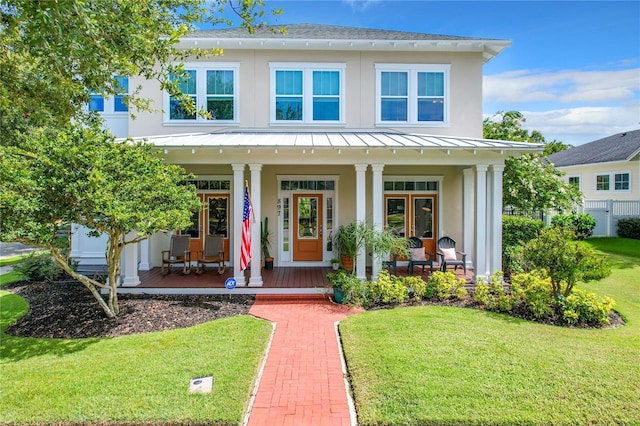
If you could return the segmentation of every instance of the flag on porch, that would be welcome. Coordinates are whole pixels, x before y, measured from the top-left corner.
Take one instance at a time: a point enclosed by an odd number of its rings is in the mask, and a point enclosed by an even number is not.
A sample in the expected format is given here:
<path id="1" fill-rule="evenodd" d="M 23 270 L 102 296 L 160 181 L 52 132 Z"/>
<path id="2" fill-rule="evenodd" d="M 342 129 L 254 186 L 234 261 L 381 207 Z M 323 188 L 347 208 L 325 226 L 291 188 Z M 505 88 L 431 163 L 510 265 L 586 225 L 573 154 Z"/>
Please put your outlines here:
<path id="1" fill-rule="evenodd" d="M 245 185 L 243 214 L 242 240 L 241 245 L 240 270 L 242 271 L 248 268 L 249 263 L 251 259 L 251 225 L 250 221 L 251 213 L 251 204 L 249 194 L 248 186 Z"/>

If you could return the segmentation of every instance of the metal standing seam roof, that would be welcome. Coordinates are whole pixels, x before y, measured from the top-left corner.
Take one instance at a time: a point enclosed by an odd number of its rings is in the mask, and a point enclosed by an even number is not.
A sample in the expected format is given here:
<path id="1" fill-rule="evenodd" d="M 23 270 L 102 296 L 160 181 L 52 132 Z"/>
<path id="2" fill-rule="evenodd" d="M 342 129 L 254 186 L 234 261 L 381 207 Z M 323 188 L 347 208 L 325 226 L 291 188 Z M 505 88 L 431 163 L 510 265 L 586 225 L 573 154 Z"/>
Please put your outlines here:
<path id="1" fill-rule="evenodd" d="M 628 161 L 640 154 L 640 130 L 636 130 L 616 134 L 550 155 L 548 159 L 556 167 L 560 167 L 622 161 Z"/>
<path id="2" fill-rule="evenodd" d="M 300 147 L 311 148 L 351 148 L 422 149 L 433 149 L 522 150 L 537 152 L 543 150 L 543 145 L 539 144 L 475 138 L 430 135 L 413 133 L 375 132 L 360 131 L 346 132 L 262 132 L 234 131 L 226 132 L 152 136 L 142 138 L 135 138 L 135 140 L 146 140 L 160 148 L 170 147 L 199 148 L 292 148 Z"/>

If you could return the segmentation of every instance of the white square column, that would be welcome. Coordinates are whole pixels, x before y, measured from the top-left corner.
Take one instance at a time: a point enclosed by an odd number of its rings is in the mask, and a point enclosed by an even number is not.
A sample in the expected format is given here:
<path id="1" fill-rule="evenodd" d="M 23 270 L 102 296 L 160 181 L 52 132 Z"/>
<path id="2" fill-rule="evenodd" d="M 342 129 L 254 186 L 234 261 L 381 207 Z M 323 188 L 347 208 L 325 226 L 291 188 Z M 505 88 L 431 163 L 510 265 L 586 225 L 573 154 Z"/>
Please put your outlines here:
<path id="1" fill-rule="evenodd" d="M 366 223 L 366 182 L 365 175 L 368 165 L 366 164 L 355 164 L 356 176 L 356 219 L 357 223 Z M 362 247 L 357 256 L 355 268 L 356 268 L 356 276 L 362 279 L 366 279 L 366 251 L 365 247 Z"/>
<path id="2" fill-rule="evenodd" d="M 371 166 L 373 174 L 372 189 L 372 220 L 374 229 L 381 231 L 384 227 L 383 220 L 384 205 L 383 200 L 383 184 L 382 173 L 384 168 L 384 164 L 372 164 Z M 372 280 L 377 280 L 381 265 L 383 259 L 380 254 L 374 254 L 372 261 Z"/>
<path id="3" fill-rule="evenodd" d="M 487 248 L 487 175 L 488 165 L 475 165 L 475 218 L 474 222 L 475 240 L 475 259 L 474 268 L 476 281 L 480 277 L 486 279 L 488 275 Z"/>
<path id="4" fill-rule="evenodd" d="M 233 222 L 233 242 L 231 250 L 232 254 L 234 277 L 237 286 L 246 286 L 244 271 L 240 271 L 240 260 L 241 256 L 240 251 L 242 244 L 242 228 L 243 224 L 242 219 L 244 200 L 244 176 L 245 164 L 232 164 L 233 174 L 233 210 L 232 214 Z"/>
<path id="5" fill-rule="evenodd" d="M 140 284 L 140 281 L 138 273 L 138 243 L 131 243 L 124 246 L 121 259 L 122 264 L 121 269 L 121 275 L 122 279 L 121 284 L 123 286 L 136 286 Z M 134 240 L 137 236 L 137 232 L 131 231 L 125 236 L 125 240 Z"/>
<path id="6" fill-rule="evenodd" d="M 492 165 L 489 170 L 491 186 L 489 189 L 491 193 L 491 203 L 489 215 L 490 224 L 489 245 L 491 251 L 490 270 L 490 274 L 502 270 L 502 216 L 503 206 L 502 202 L 503 194 L 503 177 L 504 165 Z"/>
<path id="7" fill-rule="evenodd" d="M 263 282 L 261 274 L 261 174 L 262 164 L 249 164 L 251 175 L 251 187 L 250 194 L 253 213 L 251 219 L 251 238 L 252 242 L 251 247 L 251 274 L 249 282 L 249 286 L 262 286 Z"/>
<path id="8" fill-rule="evenodd" d="M 473 259 L 475 259 L 474 240 L 474 169 L 468 168 L 463 170 L 463 250 L 467 255 L 467 268 L 471 269 L 473 266 Z"/>

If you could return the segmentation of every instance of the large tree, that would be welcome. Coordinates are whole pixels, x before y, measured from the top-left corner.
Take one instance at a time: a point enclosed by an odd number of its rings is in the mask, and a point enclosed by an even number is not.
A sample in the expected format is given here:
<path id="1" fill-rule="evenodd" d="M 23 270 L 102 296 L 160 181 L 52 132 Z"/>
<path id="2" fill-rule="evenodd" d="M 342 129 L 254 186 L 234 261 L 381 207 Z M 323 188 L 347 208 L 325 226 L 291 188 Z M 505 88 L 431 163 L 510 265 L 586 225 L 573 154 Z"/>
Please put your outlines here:
<path id="1" fill-rule="evenodd" d="M 546 160 L 545 155 L 571 147 L 558 141 L 547 142 L 542 134 L 535 130 L 530 132 L 523 128 L 522 124 L 527 120 L 519 111 L 497 112 L 483 121 L 483 134 L 484 138 L 545 144 L 545 150 L 543 155 L 533 154 L 526 154 L 519 157 L 511 157 L 506 159 L 503 177 L 503 205 L 526 211 L 546 211 L 551 209 L 562 211 L 570 210 L 577 204 L 581 203 L 582 195 L 577 187 L 567 184 L 561 179 L 564 174 Z"/>
<path id="2" fill-rule="evenodd" d="M 118 314 L 117 287 L 120 281 L 120 259 L 125 246 L 142 240 L 157 232 L 184 228 L 190 224 L 192 212 L 200 207 L 195 187 L 184 184 L 187 177 L 181 167 L 167 164 L 151 150 L 152 146 L 128 141 L 115 142 L 112 135 L 98 127 L 71 126 L 66 129 L 44 129 L 32 132 L 18 149 L 12 147 L 5 149 L 0 157 L 0 179 L 3 183 L 0 195 L 0 240 L 20 242 L 49 249 L 56 263 L 90 290 L 107 315 L 112 317 Z M 106 284 L 78 273 L 72 268 L 66 253 L 56 243 L 56 237 L 72 223 L 80 224 L 99 234 L 108 236 L 106 255 L 108 270 L 108 279 Z M 107 289 L 108 299 L 106 304 L 99 293 Z"/>
<path id="3" fill-rule="evenodd" d="M 0 240 L 22 242 L 50 249 L 56 262 L 90 289 L 107 314 L 114 317 L 118 312 L 116 286 L 119 281 L 121 252 L 125 245 L 136 242 L 159 230 L 181 229 L 188 225 L 193 210 L 199 207 L 194 188 L 188 188 L 180 183 L 185 177 L 182 168 L 166 165 L 146 146 L 129 142 L 115 143 L 112 136 L 101 129 L 101 118 L 85 111 L 92 92 L 112 97 L 122 91 L 114 76 L 138 76 L 159 81 L 162 88 L 183 101 L 186 108 L 196 109 L 189 98 L 181 94 L 170 75 L 182 72 L 181 61 L 190 56 L 215 55 L 220 51 L 176 50 L 175 44 L 193 29 L 195 24 L 210 18 L 207 8 L 217 14 L 224 6 L 231 6 L 249 32 L 261 26 L 263 0 L 169 0 L 141 1 L 119 0 L 60 0 L 54 1 L 0 0 Z M 109 287 L 74 272 L 65 256 L 53 242 L 57 232 L 75 222 L 108 236 L 107 259 L 109 270 Z M 139 94 L 139 88 L 133 88 L 126 100 L 132 110 L 144 110 L 153 108 Z M 109 289 L 108 303 L 101 299 L 100 289 Z"/>

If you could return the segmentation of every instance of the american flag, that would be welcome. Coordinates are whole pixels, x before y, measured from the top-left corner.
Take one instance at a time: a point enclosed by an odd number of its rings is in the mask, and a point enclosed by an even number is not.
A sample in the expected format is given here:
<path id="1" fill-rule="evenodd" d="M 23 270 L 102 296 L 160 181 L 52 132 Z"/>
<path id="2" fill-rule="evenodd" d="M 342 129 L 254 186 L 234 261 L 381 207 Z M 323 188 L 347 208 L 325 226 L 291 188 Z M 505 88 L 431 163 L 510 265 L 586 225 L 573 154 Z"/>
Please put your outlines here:
<path id="1" fill-rule="evenodd" d="M 241 247 L 240 270 L 242 271 L 248 268 L 249 263 L 251 259 L 251 225 L 250 221 L 251 213 L 251 205 L 249 195 L 248 187 L 245 186 L 244 200 L 243 217 L 242 240 Z"/>

